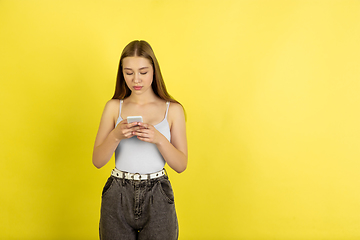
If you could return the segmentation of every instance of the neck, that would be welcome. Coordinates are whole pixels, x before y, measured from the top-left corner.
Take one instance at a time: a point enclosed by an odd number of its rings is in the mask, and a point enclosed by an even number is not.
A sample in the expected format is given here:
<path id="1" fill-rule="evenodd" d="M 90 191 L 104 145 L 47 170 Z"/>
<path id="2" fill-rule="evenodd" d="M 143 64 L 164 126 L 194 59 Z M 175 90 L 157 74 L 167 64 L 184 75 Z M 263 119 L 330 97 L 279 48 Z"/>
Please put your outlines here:
<path id="1" fill-rule="evenodd" d="M 132 93 L 128 98 L 130 101 L 140 105 L 146 104 L 150 102 L 153 102 L 158 98 L 153 91 L 152 91 L 148 93 L 144 93 L 140 95 Z"/>

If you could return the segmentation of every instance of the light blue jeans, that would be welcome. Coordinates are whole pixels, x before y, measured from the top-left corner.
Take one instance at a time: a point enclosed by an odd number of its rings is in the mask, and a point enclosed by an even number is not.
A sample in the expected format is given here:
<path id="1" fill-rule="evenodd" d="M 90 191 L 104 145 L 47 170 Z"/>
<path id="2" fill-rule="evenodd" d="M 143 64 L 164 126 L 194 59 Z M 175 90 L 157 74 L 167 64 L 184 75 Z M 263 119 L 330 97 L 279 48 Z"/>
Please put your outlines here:
<path id="1" fill-rule="evenodd" d="M 178 222 L 174 202 L 174 196 L 170 181 L 166 175 L 155 179 L 143 180 L 140 181 L 134 180 L 123 179 L 112 176 L 109 177 L 103 189 L 102 198 L 100 224 L 100 240 L 118 240 L 122 239 L 127 240 L 143 240 L 147 239 L 156 240 L 174 240 L 178 239 Z"/>

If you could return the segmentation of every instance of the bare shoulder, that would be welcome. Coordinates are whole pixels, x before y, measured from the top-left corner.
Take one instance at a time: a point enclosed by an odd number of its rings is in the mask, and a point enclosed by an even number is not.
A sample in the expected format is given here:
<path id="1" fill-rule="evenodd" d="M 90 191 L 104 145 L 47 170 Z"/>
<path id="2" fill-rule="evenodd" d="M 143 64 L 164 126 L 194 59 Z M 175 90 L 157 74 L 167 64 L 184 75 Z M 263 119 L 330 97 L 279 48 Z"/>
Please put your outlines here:
<path id="1" fill-rule="evenodd" d="M 182 105 L 178 103 L 174 102 L 171 102 L 169 108 L 169 115 L 171 115 L 175 117 L 175 118 L 178 117 L 184 117 L 184 110 Z"/>
<path id="2" fill-rule="evenodd" d="M 174 123 L 184 123 L 185 121 L 185 116 L 183 106 L 180 104 L 175 102 L 171 102 L 169 107 L 168 118 L 168 119 L 170 126 L 173 126 Z"/>
<path id="3" fill-rule="evenodd" d="M 104 114 L 110 117 L 116 121 L 117 117 L 118 117 L 119 113 L 120 100 L 118 99 L 110 99 L 106 104 L 104 110 Z"/>
<path id="4" fill-rule="evenodd" d="M 113 99 L 109 100 L 106 104 L 105 107 L 110 108 L 114 108 L 119 107 L 120 101 L 119 99 Z"/>

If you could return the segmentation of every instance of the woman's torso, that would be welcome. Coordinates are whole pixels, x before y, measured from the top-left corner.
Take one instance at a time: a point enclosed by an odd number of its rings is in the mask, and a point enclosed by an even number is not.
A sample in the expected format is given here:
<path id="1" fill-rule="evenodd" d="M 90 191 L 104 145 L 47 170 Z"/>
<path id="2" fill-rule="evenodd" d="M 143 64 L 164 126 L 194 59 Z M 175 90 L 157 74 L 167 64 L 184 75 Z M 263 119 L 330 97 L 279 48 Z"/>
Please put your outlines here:
<path id="1" fill-rule="evenodd" d="M 145 174 L 159 171 L 165 166 L 165 161 L 155 144 L 142 141 L 135 136 L 131 138 L 122 140 L 115 151 L 115 164 L 117 169 L 127 172 Z M 152 125 L 170 141 L 171 136 L 169 123 L 167 118 L 170 102 L 161 104 L 161 102 L 147 108 L 143 107 L 131 106 L 131 103 L 125 105 L 122 99 L 119 102 L 119 114 L 116 123 L 116 125 L 128 116 L 138 115 L 143 117 L 144 122 Z M 155 114 L 151 114 L 152 111 Z"/>

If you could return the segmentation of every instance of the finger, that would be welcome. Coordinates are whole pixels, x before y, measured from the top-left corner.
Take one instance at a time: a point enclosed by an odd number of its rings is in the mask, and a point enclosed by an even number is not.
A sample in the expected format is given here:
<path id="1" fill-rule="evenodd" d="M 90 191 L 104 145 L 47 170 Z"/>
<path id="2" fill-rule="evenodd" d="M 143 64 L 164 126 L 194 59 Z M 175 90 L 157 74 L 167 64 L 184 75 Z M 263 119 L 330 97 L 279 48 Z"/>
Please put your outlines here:
<path id="1" fill-rule="evenodd" d="M 126 125 L 128 126 L 126 127 L 131 128 L 138 125 L 138 122 L 133 122 Z"/>
<path id="2" fill-rule="evenodd" d="M 143 127 L 137 127 L 139 128 L 135 131 L 141 132 L 145 132 L 149 130 Z"/>
<path id="3" fill-rule="evenodd" d="M 140 137 L 146 137 L 147 135 L 147 133 L 139 131 L 135 131 L 133 134 Z"/>
<path id="4" fill-rule="evenodd" d="M 140 129 L 136 131 L 134 131 L 134 135 L 135 134 L 138 136 L 150 136 L 151 134 L 150 130 L 146 129 Z"/>
<path id="5" fill-rule="evenodd" d="M 146 129 L 149 129 L 150 127 L 150 125 L 145 123 L 139 122 L 139 124 L 138 125 Z"/>
<path id="6" fill-rule="evenodd" d="M 137 136 L 138 139 L 145 142 L 150 142 L 150 138 L 143 137 L 139 136 Z"/>
<path id="7" fill-rule="evenodd" d="M 130 129 L 133 131 L 137 131 L 141 130 L 141 127 L 137 126 L 135 126 Z"/>
<path id="8" fill-rule="evenodd" d="M 132 136 L 133 135 L 133 131 L 129 131 L 126 135 L 128 137 Z"/>

